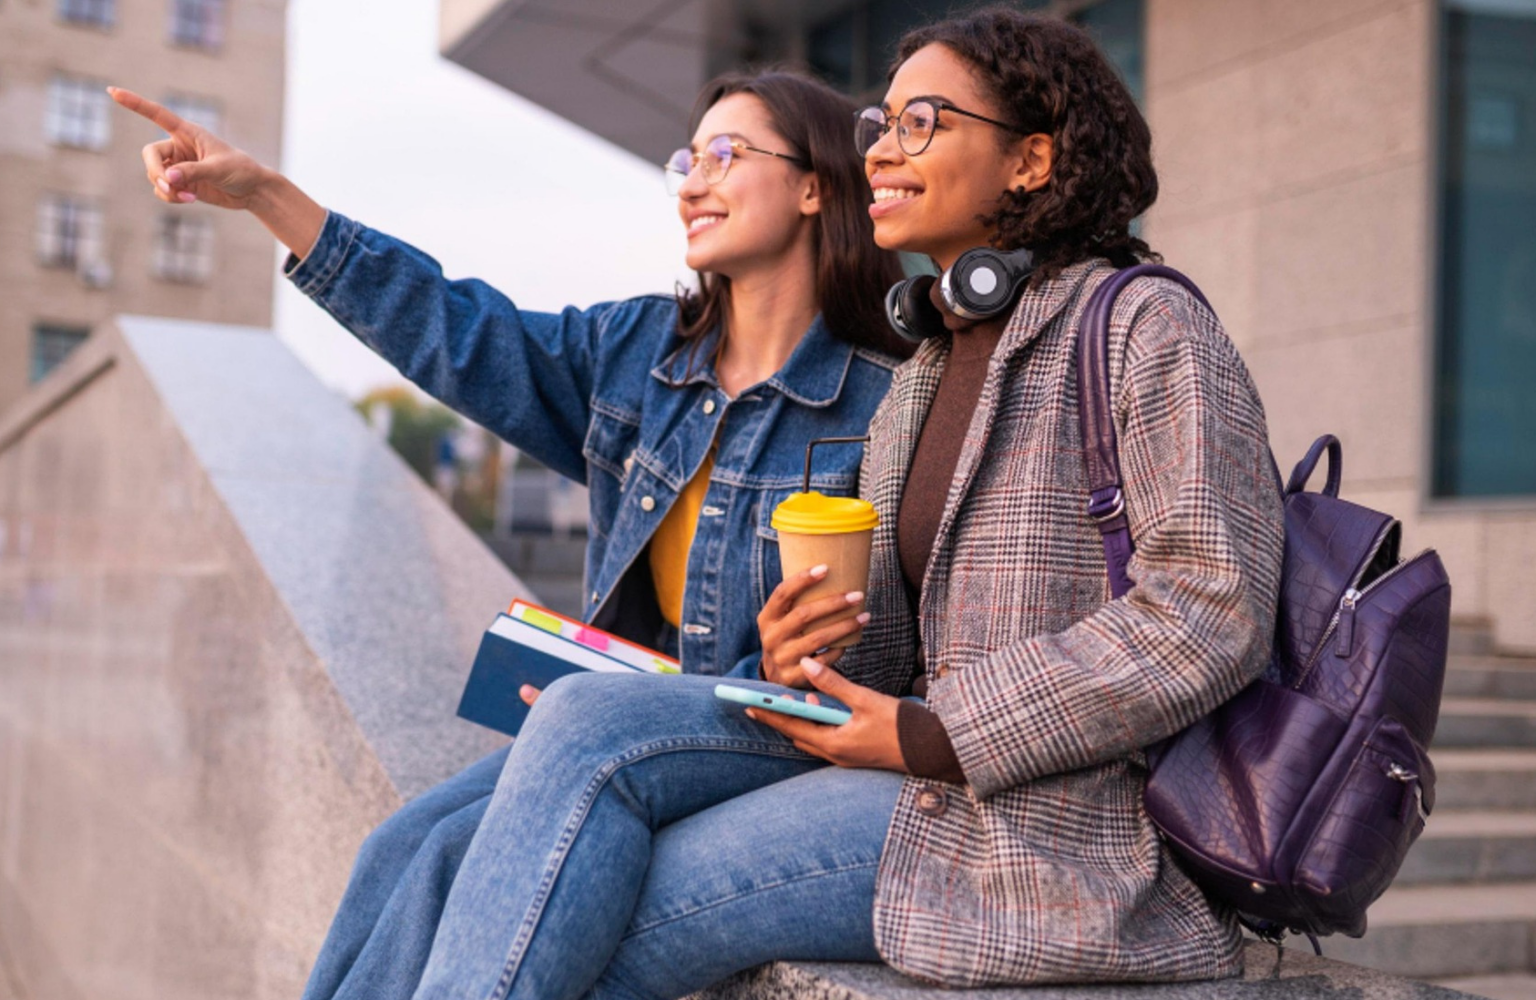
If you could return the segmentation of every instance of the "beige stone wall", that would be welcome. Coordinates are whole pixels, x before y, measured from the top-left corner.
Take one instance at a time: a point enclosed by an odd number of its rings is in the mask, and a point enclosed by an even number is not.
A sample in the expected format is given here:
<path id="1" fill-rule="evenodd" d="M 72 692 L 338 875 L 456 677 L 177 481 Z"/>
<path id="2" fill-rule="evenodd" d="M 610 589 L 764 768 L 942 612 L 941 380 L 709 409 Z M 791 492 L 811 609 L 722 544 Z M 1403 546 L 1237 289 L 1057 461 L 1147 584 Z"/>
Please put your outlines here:
<path id="1" fill-rule="evenodd" d="M 1536 503 L 1506 505 L 1439 503 L 1428 497 L 1435 288 L 1437 4 L 1423 0 L 1147 0 L 1147 104 L 1163 192 L 1148 222 L 1148 238 L 1169 262 L 1198 279 L 1246 357 L 1265 399 L 1276 454 L 1286 474 L 1316 435 L 1333 431 L 1345 443 L 1345 488 L 1350 497 L 1404 518 L 1409 552 L 1434 545 L 1446 560 L 1455 588 L 1454 614 L 1461 620 L 1488 620 L 1501 646 L 1536 649 Z"/>
<path id="2" fill-rule="evenodd" d="M 130 353 L 113 348 L 119 335 L 108 326 L 0 423 L 0 763 L 0 950 L 28 998 L 146 1000 L 298 997 L 362 838 L 400 799 L 216 492 Z"/>
<path id="3" fill-rule="evenodd" d="M 27 388 L 33 324 L 41 320 L 94 329 L 121 312 L 270 326 L 275 254 L 268 234 L 249 220 L 198 205 L 178 208 L 210 218 L 214 231 L 214 274 L 205 285 L 168 283 L 151 274 L 151 257 L 157 217 L 172 209 L 149 195 L 138 151 L 144 144 L 164 136 L 154 127 L 114 108 L 110 145 L 102 152 L 54 147 L 45 139 L 44 122 L 50 78 L 60 71 L 126 86 L 157 99 L 172 92 L 208 97 L 221 105 L 228 137 L 266 162 L 279 162 L 283 102 L 286 0 L 234 0 L 229 4 L 224 46 L 216 53 L 178 47 L 168 42 L 167 0 L 118 0 L 116 26 L 105 30 L 62 23 L 54 15 L 55 0 L 14 0 L 0 4 L 0 274 L 0 412 L 4 412 Z M 37 202 L 47 192 L 95 197 L 103 206 L 105 256 L 116 274 L 109 289 L 91 289 L 71 271 L 39 266 L 34 249 Z"/>

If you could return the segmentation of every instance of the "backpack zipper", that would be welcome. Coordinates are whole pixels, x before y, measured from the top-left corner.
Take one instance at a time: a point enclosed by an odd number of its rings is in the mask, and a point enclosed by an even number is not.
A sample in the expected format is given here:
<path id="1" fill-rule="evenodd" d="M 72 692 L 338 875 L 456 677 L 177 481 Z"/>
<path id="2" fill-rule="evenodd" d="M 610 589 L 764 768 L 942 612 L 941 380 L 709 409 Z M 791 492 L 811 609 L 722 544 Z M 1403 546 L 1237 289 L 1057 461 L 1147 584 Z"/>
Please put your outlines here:
<path id="1" fill-rule="evenodd" d="M 1352 653 L 1355 609 L 1364 598 L 1393 576 L 1431 551 L 1424 549 L 1412 557 L 1401 561 L 1373 581 L 1362 590 L 1358 590 L 1352 585 L 1347 588 L 1322 637 L 1310 656 L 1300 676 L 1291 688 L 1298 689 L 1303 685 L 1337 632 L 1339 641 L 1334 654 L 1344 658 Z M 1347 631 L 1341 631 L 1340 624 L 1347 616 Z M 1364 572 L 1363 566 L 1360 575 Z"/>

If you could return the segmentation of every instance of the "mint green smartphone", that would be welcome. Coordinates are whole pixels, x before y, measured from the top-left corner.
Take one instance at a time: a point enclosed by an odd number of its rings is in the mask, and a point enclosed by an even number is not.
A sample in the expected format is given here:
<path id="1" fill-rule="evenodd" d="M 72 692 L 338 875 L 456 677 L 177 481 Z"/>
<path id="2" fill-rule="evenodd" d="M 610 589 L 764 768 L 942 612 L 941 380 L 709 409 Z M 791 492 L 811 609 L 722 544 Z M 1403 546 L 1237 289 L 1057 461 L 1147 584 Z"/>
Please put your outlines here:
<path id="1" fill-rule="evenodd" d="M 827 725 L 841 725 L 847 723 L 853 716 L 844 708 L 825 705 L 813 705 L 793 698 L 720 683 L 713 689 L 716 696 L 724 700 L 780 713 Z"/>

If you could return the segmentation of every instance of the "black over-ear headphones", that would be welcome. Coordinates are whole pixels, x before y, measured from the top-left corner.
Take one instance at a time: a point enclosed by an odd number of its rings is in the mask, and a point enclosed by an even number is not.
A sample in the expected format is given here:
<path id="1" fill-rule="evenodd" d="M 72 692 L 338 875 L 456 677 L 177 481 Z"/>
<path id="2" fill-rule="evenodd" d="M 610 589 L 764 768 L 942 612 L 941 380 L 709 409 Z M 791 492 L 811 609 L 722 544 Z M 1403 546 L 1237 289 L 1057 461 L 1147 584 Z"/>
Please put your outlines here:
<path id="1" fill-rule="evenodd" d="M 943 318 L 929 297 L 932 284 L 937 279 L 944 304 L 956 315 L 974 322 L 992 318 L 1011 308 L 1022 286 L 1034 269 L 1033 257 L 1029 250 L 1000 251 L 984 246 L 965 251 L 942 276 L 922 275 L 899 282 L 888 291 L 885 302 L 888 319 L 898 334 L 914 342 L 944 333 Z"/>

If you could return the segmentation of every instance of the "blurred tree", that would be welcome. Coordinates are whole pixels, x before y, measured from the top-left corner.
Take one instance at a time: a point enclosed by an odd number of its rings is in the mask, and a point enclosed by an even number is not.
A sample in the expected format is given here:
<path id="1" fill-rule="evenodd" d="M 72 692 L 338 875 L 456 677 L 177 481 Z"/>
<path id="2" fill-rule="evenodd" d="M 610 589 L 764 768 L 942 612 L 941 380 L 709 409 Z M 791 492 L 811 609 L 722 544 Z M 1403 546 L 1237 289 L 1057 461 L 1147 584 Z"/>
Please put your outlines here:
<path id="1" fill-rule="evenodd" d="M 355 407 L 370 424 L 378 425 L 380 408 L 388 412 L 388 442 L 394 449 L 428 485 L 432 485 L 439 444 L 443 437 L 460 427 L 462 420 L 456 413 L 435 402 L 422 400 L 408 386 L 396 385 L 372 390 L 354 403 Z"/>

